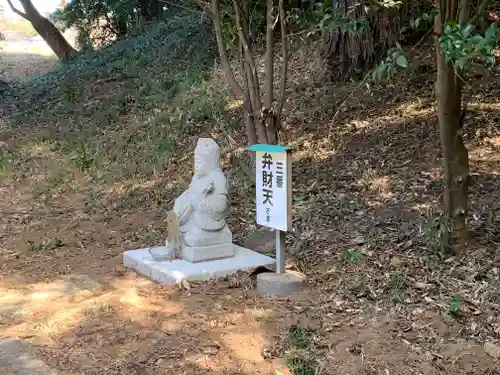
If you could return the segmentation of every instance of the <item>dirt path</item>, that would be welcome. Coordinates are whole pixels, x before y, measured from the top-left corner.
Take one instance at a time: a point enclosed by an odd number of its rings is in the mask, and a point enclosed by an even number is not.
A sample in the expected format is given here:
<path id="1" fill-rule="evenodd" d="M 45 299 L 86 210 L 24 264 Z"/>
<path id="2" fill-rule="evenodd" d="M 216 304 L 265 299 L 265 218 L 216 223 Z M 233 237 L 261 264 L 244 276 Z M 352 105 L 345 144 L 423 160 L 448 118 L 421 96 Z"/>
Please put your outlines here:
<path id="1" fill-rule="evenodd" d="M 188 290 L 156 285 L 119 266 L 120 255 L 102 265 L 102 273 L 107 276 L 67 274 L 45 282 L 27 283 L 23 276 L 37 271 L 24 263 L 15 276 L 0 279 L 0 337 L 8 339 L 23 339 L 32 344 L 43 361 L 61 374 L 248 374 L 271 375 L 276 368 L 287 374 L 283 346 L 290 329 L 297 326 L 305 332 L 316 332 L 318 341 L 314 344 L 323 361 L 318 363 L 322 374 L 429 374 L 445 374 L 451 370 L 465 374 L 497 374 L 497 365 L 481 346 L 467 340 L 456 341 L 454 337 L 463 329 L 459 323 L 433 311 L 417 309 L 409 316 L 400 311 L 384 311 L 380 309 L 345 308 L 339 299 L 320 307 L 313 290 L 307 290 L 291 299 L 270 299 L 239 289 L 231 289 L 225 281 L 194 285 Z M 56 259 L 31 260 L 30 265 L 37 263 L 55 264 Z M 303 366 L 295 374 L 312 374 L 311 369 Z M 10 267 L 16 266 L 11 260 Z"/>
<path id="2" fill-rule="evenodd" d="M 8 78 L 14 79 L 38 75 L 52 70 L 57 63 L 57 58 L 46 44 L 42 42 L 0 42 L 0 72 L 3 72 Z"/>
<path id="3" fill-rule="evenodd" d="M 17 285 L 15 289 L 3 287 L 0 296 L 2 303 L 0 314 L 2 320 L 1 337 L 26 339 L 38 348 L 40 357 L 51 367 L 63 373 L 86 374 L 126 374 L 181 373 L 202 374 L 211 372 L 220 373 L 236 373 L 267 374 L 274 368 L 283 367 L 278 361 L 267 361 L 261 353 L 278 326 L 276 322 L 284 320 L 287 302 L 276 304 L 258 297 L 246 297 L 241 291 L 229 290 L 220 286 L 194 286 L 189 292 L 165 288 L 151 283 L 123 270 L 115 270 L 115 276 L 103 279 L 101 285 L 86 277 L 66 276 L 52 282 L 27 285 Z M 272 305 L 272 309 L 263 308 Z"/>

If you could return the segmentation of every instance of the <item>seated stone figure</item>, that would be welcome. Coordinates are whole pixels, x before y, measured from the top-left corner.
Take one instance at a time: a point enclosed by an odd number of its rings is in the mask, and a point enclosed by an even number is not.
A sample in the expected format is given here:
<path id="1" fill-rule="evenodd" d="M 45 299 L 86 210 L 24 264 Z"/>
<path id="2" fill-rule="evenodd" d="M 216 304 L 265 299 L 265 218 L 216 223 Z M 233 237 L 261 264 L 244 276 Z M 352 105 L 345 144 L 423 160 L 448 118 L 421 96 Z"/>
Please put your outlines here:
<path id="1" fill-rule="evenodd" d="M 173 211 L 178 218 L 179 230 L 179 244 L 170 244 L 167 239 L 166 244 L 167 249 L 163 248 L 154 249 L 151 253 L 156 260 L 165 260 L 167 256 L 175 254 L 191 262 L 196 262 L 227 257 L 234 255 L 234 248 L 232 242 L 232 234 L 227 225 L 225 218 L 228 208 L 228 195 L 227 180 L 220 167 L 220 149 L 214 140 L 207 138 L 200 138 L 195 151 L 195 173 L 188 189 L 181 194 L 175 201 Z"/>

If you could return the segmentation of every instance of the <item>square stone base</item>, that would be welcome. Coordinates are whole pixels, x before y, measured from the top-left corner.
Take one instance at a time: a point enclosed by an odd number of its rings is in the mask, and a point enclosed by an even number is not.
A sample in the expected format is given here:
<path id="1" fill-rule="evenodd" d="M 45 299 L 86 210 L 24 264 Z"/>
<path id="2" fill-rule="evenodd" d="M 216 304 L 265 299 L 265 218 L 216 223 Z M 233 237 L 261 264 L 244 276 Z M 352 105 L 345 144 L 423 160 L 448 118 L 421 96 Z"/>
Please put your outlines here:
<path id="1" fill-rule="evenodd" d="M 174 284 L 183 280 L 192 281 L 200 281 L 209 280 L 210 278 L 227 276 L 239 270 L 249 270 L 259 266 L 270 265 L 274 263 L 274 259 L 266 256 L 233 244 L 234 256 L 227 258 L 196 263 L 192 263 L 182 259 L 178 259 L 170 261 L 162 261 L 158 262 L 153 260 L 148 248 L 128 251 L 124 253 L 123 263 L 126 267 L 134 269 L 139 273 L 161 283 L 168 284 Z"/>
<path id="2" fill-rule="evenodd" d="M 181 258 L 190 262 L 194 263 L 231 257 L 235 254 L 234 246 L 231 242 L 227 244 L 217 245 L 202 247 L 184 247 L 181 252 Z"/>

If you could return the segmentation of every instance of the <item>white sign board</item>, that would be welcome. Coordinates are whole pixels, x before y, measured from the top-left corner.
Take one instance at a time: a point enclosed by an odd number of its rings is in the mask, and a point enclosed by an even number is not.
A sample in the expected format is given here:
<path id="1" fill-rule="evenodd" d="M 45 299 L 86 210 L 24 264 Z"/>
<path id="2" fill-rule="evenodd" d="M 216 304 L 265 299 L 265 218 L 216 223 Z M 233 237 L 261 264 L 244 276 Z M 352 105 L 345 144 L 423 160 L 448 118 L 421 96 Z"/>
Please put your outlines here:
<path id="1" fill-rule="evenodd" d="M 271 152 L 264 150 L 256 151 L 256 197 L 257 223 L 261 225 L 283 231 L 291 231 L 292 226 L 291 213 L 292 206 L 291 185 L 291 163 L 290 152 L 285 150 L 277 152 Z"/>

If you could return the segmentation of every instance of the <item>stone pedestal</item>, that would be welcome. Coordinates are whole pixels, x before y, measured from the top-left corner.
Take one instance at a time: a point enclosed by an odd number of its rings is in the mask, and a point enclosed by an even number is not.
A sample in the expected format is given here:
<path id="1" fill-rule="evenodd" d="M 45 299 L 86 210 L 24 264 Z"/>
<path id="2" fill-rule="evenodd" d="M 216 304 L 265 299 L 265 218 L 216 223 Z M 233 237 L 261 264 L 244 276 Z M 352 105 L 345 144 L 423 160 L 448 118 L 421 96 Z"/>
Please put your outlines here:
<path id="1" fill-rule="evenodd" d="M 245 271 L 253 269 L 259 266 L 272 265 L 275 261 L 271 258 L 253 251 L 236 245 L 232 245 L 233 256 L 224 259 L 212 260 L 194 263 L 183 259 L 179 259 L 163 261 L 156 261 L 151 257 L 150 248 L 139 249 L 125 252 L 123 262 L 126 267 L 134 269 L 139 273 L 161 283 L 168 284 L 174 284 L 183 280 L 190 281 L 201 281 L 208 280 L 215 277 L 224 277 L 234 273 L 239 270 Z M 191 251 L 192 259 L 200 259 L 202 254 L 195 249 Z M 222 255 L 222 249 L 219 249 L 219 255 Z"/>
<path id="2" fill-rule="evenodd" d="M 181 251 L 180 257 L 185 260 L 194 263 L 202 262 L 212 260 L 217 260 L 226 258 L 234 256 L 235 252 L 235 246 L 232 244 L 223 244 L 221 245 L 216 245 L 200 247 L 193 247 L 185 246 Z"/>
<path id="3" fill-rule="evenodd" d="M 300 291 L 306 281 L 305 275 L 299 272 L 291 271 L 287 271 L 284 273 L 279 274 L 275 273 L 262 273 L 257 276 L 257 292 L 271 296 L 287 296 Z"/>

